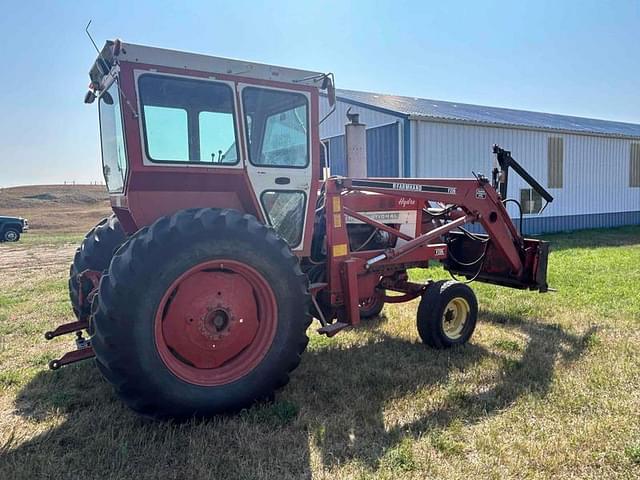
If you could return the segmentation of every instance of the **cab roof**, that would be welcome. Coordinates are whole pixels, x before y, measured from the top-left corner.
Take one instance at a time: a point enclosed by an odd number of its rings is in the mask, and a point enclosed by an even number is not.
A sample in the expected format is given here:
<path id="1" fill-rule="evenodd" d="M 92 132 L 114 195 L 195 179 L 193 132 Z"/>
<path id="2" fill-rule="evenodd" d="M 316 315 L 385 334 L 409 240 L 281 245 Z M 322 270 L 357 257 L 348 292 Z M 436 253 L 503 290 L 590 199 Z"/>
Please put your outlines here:
<path id="1" fill-rule="evenodd" d="M 257 79 L 296 84 L 302 84 L 321 87 L 324 74 L 320 72 L 310 71 L 278 66 L 225 58 L 129 43 L 117 40 L 106 42 L 98 58 L 90 70 L 91 81 L 100 83 L 102 79 L 116 62 L 127 62 L 207 72 L 214 74 L 224 74 Z"/>

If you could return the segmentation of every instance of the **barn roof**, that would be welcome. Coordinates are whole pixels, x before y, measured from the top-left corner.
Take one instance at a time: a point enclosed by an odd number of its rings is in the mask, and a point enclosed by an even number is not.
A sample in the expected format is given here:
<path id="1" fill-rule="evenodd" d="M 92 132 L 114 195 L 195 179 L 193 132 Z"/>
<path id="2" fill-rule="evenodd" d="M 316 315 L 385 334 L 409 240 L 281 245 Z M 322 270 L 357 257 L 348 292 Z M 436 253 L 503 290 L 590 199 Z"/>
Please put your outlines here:
<path id="1" fill-rule="evenodd" d="M 368 105 L 418 119 L 439 120 L 477 124 L 487 124 L 487 126 L 505 126 L 563 131 L 611 136 L 640 138 L 640 125 L 636 124 L 547 113 L 484 106 L 437 100 L 339 89 L 335 92 L 339 99 Z"/>

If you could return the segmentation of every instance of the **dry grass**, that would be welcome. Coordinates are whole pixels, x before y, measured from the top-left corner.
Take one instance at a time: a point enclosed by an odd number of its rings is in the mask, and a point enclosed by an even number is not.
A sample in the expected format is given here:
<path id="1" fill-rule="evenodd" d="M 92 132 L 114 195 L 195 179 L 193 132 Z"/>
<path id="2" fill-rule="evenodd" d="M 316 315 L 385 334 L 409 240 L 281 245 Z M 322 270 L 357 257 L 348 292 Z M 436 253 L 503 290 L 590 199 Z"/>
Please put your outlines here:
<path id="1" fill-rule="evenodd" d="M 419 344 L 414 325 L 415 303 L 386 307 L 381 318 L 330 340 L 311 332 L 311 344 L 289 386 L 270 404 L 258 406 L 239 415 L 178 424 L 149 422 L 132 414 L 118 400 L 90 362 L 49 373 L 45 363 L 70 347 L 70 338 L 45 342 L 40 333 L 72 317 L 66 294 L 67 263 L 78 237 L 32 233 L 29 243 L 0 246 L 0 333 L 3 337 L 0 366 L 0 478 L 501 478 L 639 478 L 640 468 L 640 228 L 554 236 L 549 279 L 558 292 L 543 295 L 482 285 L 475 287 L 482 307 L 480 324 L 469 346 L 445 352 L 431 350 Z M 5 258 L 11 258 L 14 269 L 9 271 Z M 444 276 L 442 270 L 432 268 L 434 276 Z"/>
<path id="2" fill-rule="evenodd" d="M 110 214 L 110 207 L 104 186 L 94 185 L 41 185 L 0 189 L 0 215 L 20 216 L 29 219 L 31 229 L 35 232 L 44 232 L 65 234 L 74 233 L 84 233 L 95 224 L 96 220 Z M 24 240 L 29 240 L 27 235 Z"/>

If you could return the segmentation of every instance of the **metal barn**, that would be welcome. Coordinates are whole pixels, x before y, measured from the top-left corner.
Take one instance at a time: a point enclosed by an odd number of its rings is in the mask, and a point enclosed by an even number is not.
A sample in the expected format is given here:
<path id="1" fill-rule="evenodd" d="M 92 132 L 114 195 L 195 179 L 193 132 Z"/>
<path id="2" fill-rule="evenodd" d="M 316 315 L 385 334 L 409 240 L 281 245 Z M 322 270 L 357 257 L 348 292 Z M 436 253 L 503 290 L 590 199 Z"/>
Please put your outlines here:
<path id="1" fill-rule="evenodd" d="M 640 125 L 568 116 L 345 90 L 338 90 L 336 109 L 321 125 L 321 136 L 327 148 L 332 174 L 344 175 L 346 171 L 344 132 L 347 109 L 360 114 L 360 122 L 367 124 L 367 176 L 468 177 L 474 172 L 489 176 L 493 167 L 492 145 L 497 144 L 506 149 L 555 197 L 554 202 L 543 209 L 543 200 L 516 175 L 510 176 L 509 197 L 519 200 L 523 207 L 524 230 L 527 234 L 640 224 Z M 510 205 L 510 214 L 516 218 L 520 216 L 516 206 Z M 330 111 L 325 100 L 322 106 L 323 116 Z"/>

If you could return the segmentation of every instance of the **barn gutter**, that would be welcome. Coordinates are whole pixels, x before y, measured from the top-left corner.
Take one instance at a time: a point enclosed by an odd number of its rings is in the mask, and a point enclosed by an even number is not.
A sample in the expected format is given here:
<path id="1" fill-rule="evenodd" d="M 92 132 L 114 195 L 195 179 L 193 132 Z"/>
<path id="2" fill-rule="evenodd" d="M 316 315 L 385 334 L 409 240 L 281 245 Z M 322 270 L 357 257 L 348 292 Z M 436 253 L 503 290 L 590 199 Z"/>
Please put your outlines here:
<path id="1" fill-rule="evenodd" d="M 506 123 L 483 122 L 470 120 L 454 119 L 424 115 L 417 115 L 413 114 L 406 116 L 408 120 L 420 121 L 434 123 L 442 123 L 467 126 L 472 126 L 492 128 L 502 128 L 518 130 L 555 133 L 559 133 L 571 135 L 594 136 L 598 137 L 624 139 L 629 140 L 640 140 L 640 136 L 596 132 L 590 131 L 582 131 L 531 126 Z"/>

